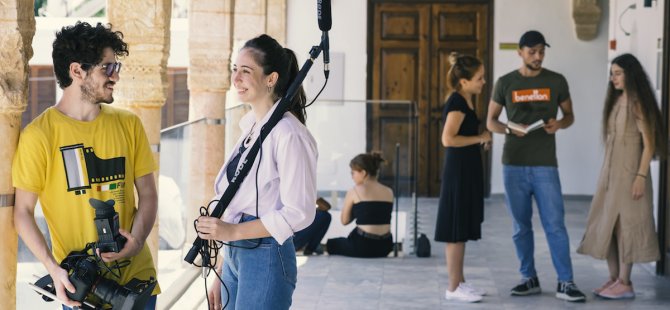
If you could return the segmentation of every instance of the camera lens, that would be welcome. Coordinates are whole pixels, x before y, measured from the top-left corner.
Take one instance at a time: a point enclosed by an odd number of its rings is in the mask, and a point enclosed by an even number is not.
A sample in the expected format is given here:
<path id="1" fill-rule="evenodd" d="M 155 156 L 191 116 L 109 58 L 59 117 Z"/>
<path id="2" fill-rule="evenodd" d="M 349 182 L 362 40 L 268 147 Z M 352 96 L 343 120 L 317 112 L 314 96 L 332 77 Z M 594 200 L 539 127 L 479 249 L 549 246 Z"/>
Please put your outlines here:
<path id="1" fill-rule="evenodd" d="M 111 280 L 102 278 L 94 289 L 93 293 L 107 304 L 110 304 L 114 310 L 128 310 L 143 309 L 151 296 L 151 294 L 157 283 L 155 279 L 151 278 L 150 280 L 144 281 L 134 278 L 123 286 Z"/>
<path id="2" fill-rule="evenodd" d="M 109 279 L 101 278 L 95 288 L 93 293 L 98 297 L 102 299 L 105 303 L 112 304 L 112 305 L 116 304 L 116 300 L 124 300 L 128 296 L 129 292 L 126 288 Z"/>

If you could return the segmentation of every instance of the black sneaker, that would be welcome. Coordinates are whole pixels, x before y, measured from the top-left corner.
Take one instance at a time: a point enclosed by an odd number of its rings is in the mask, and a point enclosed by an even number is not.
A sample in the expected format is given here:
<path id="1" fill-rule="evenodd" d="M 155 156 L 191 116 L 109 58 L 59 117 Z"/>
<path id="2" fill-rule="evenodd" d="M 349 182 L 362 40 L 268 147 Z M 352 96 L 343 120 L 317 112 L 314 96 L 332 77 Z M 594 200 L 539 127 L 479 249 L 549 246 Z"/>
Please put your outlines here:
<path id="1" fill-rule="evenodd" d="M 565 282 L 559 282 L 557 290 L 556 297 L 557 298 L 572 302 L 583 302 L 586 300 L 586 296 L 581 292 L 573 281 L 567 281 Z"/>
<path id="2" fill-rule="evenodd" d="M 511 295 L 518 296 L 523 296 L 535 294 L 540 294 L 541 290 L 539 281 L 537 277 L 532 277 L 530 278 L 526 278 L 522 279 L 521 283 L 511 289 Z"/>

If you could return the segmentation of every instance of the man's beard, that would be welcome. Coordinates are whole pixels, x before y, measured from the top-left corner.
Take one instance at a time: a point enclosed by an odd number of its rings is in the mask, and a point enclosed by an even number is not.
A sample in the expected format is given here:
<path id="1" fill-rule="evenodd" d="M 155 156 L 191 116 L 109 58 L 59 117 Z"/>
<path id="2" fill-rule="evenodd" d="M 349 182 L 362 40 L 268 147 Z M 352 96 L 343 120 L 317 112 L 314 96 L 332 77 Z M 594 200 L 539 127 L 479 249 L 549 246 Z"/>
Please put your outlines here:
<path id="1" fill-rule="evenodd" d="M 532 63 L 530 64 L 526 64 L 527 69 L 531 70 L 532 71 L 538 71 L 542 69 L 541 62 L 536 68 Z"/>
<path id="2" fill-rule="evenodd" d="M 82 93 L 82 99 L 83 99 L 95 104 L 104 103 L 109 104 L 113 103 L 114 99 L 111 93 L 107 98 L 103 95 L 97 95 L 94 86 L 91 82 L 87 80 L 80 88 Z M 108 82 L 103 85 L 113 84 L 113 82 Z"/>

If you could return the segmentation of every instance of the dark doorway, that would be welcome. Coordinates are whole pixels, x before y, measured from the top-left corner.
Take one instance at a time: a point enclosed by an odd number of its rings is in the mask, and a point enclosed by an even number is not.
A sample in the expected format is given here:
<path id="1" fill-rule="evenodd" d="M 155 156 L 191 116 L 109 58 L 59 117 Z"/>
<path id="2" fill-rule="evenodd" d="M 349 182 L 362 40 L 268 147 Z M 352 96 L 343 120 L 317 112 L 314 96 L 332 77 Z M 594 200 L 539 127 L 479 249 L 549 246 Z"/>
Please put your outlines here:
<path id="1" fill-rule="evenodd" d="M 417 195 L 422 196 L 439 196 L 444 150 L 440 142 L 443 124 L 442 110 L 446 94 L 446 75 L 449 69 L 448 56 L 453 51 L 481 58 L 487 70 L 486 80 L 491 81 L 492 49 L 492 28 L 493 6 L 492 1 L 411 1 L 369 0 L 369 16 L 368 81 L 368 98 L 376 100 L 408 100 L 416 102 L 417 116 L 416 153 L 407 155 L 417 159 L 417 166 L 400 171 L 411 175 L 400 175 L 399 179 L 417 178 Z M 369 110 L 368 149 L 385 150 L 393 149 L 392 145 L 384 145 L 395 142 L 383 139 L 385 127 L 377 124 L 393 123 L 394 134 L 404 134 L 412 129 L 412 123 L 400 124 L 393 110 L 381 108 Z M 476 111 L 481 120 L 485 119 L 491 85 L 487 83 L 487 87 L 476 101 Z M 484 158 L 486 193 L 490 193 L 490 179 L 491 155 L 488 151 Z M 386 183 L 394 178 L 392 173 L 380 177 L 381 181 Z"/>

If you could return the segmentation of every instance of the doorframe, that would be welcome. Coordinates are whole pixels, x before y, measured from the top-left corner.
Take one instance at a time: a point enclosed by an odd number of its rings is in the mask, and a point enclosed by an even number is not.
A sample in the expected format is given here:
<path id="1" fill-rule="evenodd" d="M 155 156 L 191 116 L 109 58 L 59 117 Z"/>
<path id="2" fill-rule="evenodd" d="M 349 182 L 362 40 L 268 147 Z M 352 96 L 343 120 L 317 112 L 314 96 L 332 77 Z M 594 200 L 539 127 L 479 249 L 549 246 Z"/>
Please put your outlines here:
<path id="1" fill-rule="evenodd" d="M 495 48 L 494 43 L 494 9 L 495 5 L 494 0 L 367 0 L 367 32 L 370 33 L 374 27 L 373 21 L 374 19 L 374 8 L 376 4 L 381 3 L 427 4 L 488 4 L 487 21 L 488 29 L 484 30 L 489 33 L 487 45 L 488 47 L 488 52 L 486 56 L 489 67 L 486 71 L 485 79 L 491 82 L 493 77 L 494 57 Z M 371 99 L 373 89 L 372 80 L 374 60 L 373 57 L 373 37 L 368 35 L 367 44 L 367 65 L 366 94 L 366 98 Z M 484 158 L 484 173 L 485 177 L 484 192 L 484 197 L 490 197 L 492 176 L 491 172 L 492 164 L 492 151 L 486 151 Z M 485 83 L 488 89 L 489 101 L 492 94 L 493 83 Z M 414 183 L 418 183 L 417 179 L 419 174 L 418 170 L 414 171 L 415 177 Z M 489 105 L 485 104 L 485 116 Z M 418 188 L 414 191 L 418 193 Z M 418 161 L 416 169 L 418 169 Z M 419 111 L 417 111 L 417 118 Z M 443 167 L 436 167 L 440 169 Z"/>
<path id="2" fill-rule="evenodd" d="M 668 158 L 660 160 L 659 187 L 658 202 L 657 233 L 660 250 L 660 258 L 656 265 L 656 275 L 665 275 L 669 272 L 666 267 L 666 263 L 668 259 L 668 253 L 667 224 L 670 220 L 668 217 L 668 192 L 669 188 L 668 179 Z M 662 63 L 661 109 L 664 121 L 664 131 L 669 134 L 670 108 L 670 34 L 670 4 L 666 2 L 664 9 L 664 21 Z"/>

